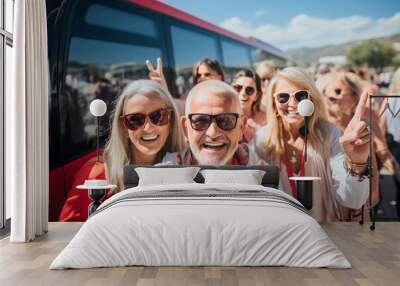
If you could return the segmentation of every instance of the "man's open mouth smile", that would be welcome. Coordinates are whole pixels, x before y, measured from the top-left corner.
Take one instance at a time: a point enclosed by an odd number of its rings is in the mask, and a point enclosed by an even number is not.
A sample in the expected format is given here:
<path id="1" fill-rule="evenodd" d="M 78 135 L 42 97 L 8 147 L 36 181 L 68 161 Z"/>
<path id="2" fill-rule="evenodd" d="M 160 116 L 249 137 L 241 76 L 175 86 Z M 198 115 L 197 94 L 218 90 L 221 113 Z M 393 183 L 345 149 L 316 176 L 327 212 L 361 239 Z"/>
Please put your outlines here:
<path id="1" fill-rule="evenodd" d="M 226 143 L 222 142 L 206 142 L 202 144 L 202 147 L 206 149 L 213 150 L 220 150 L 226 146 Z"/>

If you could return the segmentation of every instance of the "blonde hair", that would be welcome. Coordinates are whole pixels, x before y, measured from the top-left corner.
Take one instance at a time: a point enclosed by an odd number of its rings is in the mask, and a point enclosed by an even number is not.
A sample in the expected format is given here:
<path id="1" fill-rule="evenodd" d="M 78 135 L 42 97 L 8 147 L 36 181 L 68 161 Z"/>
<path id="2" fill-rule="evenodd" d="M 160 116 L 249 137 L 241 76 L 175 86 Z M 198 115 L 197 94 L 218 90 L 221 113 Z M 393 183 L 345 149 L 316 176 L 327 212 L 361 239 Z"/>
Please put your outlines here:
<path id="1" fill-rule="evenodd" d="M 123 173 L 123 167 L 134 162 L 131 162 L 132 148 L 130 139 L 126 135 L 120 118 L 123 114 L 124 107 L 126 102 L 137 94 L 153 94 L 159 97 L 168 107 L 173 109 L 173 115 L 170 124 L 170 131 L 166 143 L 159 153 L 157 158 L 162 158 L 166 152 L 175 152 L 183 150 L 184 146 L 183 134 L 179 122 L 178 110 L 170 93 L 162 86 L 158 83 L 152 80 L 138 80 L 132 82 L 125 87 L 118 99 L 113 115 L 111 134 L 105 148 L 104 156 L 107 179 L 111 184 L 118 184 L 118 177 Z"/>
<path id="2" fill-rule="evenodd" d="M 267 74 L 272 78 L 276 73 L 278 68 L 277 67 L 274 62 L 273 62 L 269 60 L 265 60 L 257 64 L 256 74 L 257 73 L 261 78 L 261 75 L 260 74 L 263 69 L 267 70 Z"/>
<path id="3" fill-rule="evenodd" d="M 388 93 L 393 95 L 397 92 L 398 94 L 400 91 L 400 68 L 398 68 L 393 75 L 391 79 L 391 82 L 388 91 Z"/>
<path id="4" fill-rule="evenodd" d="M 356 74 L 349 72 L 335 72 L 337 73 L 333 73 L 333 79 L 336 79 L 340 81 L 349 87 L 352 93 L 352 95 L 356 97 L 358 103 L 358 100 L 362 93 L 364 85 L 365 84 L 360 77 Z"/>
<path id="5" fill-rule="evenodd" d="M 332 80 L 332 73 L 326 73 L 328 74 L 324 74 L 318 77 L 315 82 L 315 85 L 319 92 L 323 95 L 325 95 L 326 89 L 326 88 L 328 85 Z"/>
<path id="6" fill-rule="evenodd" d="M 285 149 L 283 138 L 283 126 L 282 119 L 278 114 L 274 98 L 276 91 L 277 82 L 282 79 L 287 81 L 308 91 L 310 96 L 310 100 L 314 103 L 315 110 L 308 123 L 309 141 L 315 149 L 322 144 L 323 136 L 324 131 L 322 127 L 323 123 L 327 122 L 327 111 L 321 95 L 317 89 L 314 83 L 311 75 L 304 70 L 296 67 L 289 67 L 277 72 L 277 73 L 269 85 L 266 94 L 266 110 L 268 126 L 268 131 L 264 142 L 267 153 L 271 152 L 279 155 L 283 153 Z"/>

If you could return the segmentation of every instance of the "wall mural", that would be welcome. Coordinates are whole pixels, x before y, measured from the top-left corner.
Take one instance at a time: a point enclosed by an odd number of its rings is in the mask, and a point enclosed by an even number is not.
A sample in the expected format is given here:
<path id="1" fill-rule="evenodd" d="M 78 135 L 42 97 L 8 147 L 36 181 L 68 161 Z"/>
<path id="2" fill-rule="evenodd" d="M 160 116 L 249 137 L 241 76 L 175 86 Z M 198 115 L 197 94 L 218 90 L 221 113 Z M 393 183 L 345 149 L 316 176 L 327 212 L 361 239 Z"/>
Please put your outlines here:
<path id="1" fill-rule="evenodd" d="M 360 208 L 368 201 L 367 205 L 376 207 L 376 218 L 399 217 L 396 191 L 386 203 L 380 191 L 383 182 L 397 186 L 399 151 L 397 140 L 390 141 L 380 129 L 387 110 L 395 118 L 399 117 L 399 109 L 395 109 L 393 104 L 376 97 L 370 107 L 368 100 L 369 95 L 380 93 L 377 85 L 364 79 L 355 71 L 343 71 L 311 75 L 308 71 L 295 67 L 287 67 L 288 57 L 280 50 L 260 41 L 234 36 L 216 28 L 211 32 L 208 27 L 171 17 L 134 4 L 97 0 L 66 4 L 59 13 L 52 13 L 48 18 L 50 68 L 52 81 L 52 93 L 49 99 L 50 125 L 50 195 L 49 217 L 51 221 L 85 221 L 101 202 L 124 189 L 123 168 L 128 165 L 238 165 L 243 166 L 268 164 L 279 167 L 279 189 L 299 199 L 299 183 L 295 177 L 308 177 L 315 191 L 309 206 L 311 215 L 319 221 L 334 220 L 363 220 L 370 208 Z M 71 18 L 66 21 L 61 17 L 63 13 Z M 65 31 L 65 23 L 71 26 Z"/>

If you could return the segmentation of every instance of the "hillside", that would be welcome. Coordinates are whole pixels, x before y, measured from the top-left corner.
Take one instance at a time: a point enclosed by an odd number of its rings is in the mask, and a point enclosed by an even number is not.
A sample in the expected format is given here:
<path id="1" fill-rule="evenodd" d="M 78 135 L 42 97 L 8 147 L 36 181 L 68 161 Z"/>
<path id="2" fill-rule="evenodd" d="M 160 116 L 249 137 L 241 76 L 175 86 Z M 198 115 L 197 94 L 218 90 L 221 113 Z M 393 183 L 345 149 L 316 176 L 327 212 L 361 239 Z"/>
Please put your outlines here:
<path id="1" fill-rule="evenodd" d="M 362 40 L 354 41 L 342 44 L 336 45 L 331 45 L 323 46 L 315 48 L 302 48 L 290 49 L 286 51 L 292 58 L 296 62 L 303 65 L 308 64 L 315 62 L 321 57 L 329 56 L 346 55 L 347 51 L 355 44 L 356 44 Z M 377 40 L 393 43 L 396 42 L 400 42 L 400 33 L 386 37 L 374 38 Z"/>

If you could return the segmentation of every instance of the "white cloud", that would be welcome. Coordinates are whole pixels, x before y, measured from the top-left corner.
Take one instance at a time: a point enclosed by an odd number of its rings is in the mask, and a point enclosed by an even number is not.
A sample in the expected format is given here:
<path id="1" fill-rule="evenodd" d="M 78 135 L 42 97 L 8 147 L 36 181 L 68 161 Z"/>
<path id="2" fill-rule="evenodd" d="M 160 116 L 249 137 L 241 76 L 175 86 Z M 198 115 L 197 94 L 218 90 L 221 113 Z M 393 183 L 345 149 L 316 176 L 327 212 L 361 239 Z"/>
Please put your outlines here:
<path id="1" fill-rule="evenodd" d="M 255 13 L 255 15 L 256 17 L 260 17 L 264 15 L 265 15 L 265 11 L 263 10 L 257 10 Z"/>
<path id="2" fill-rule="evenodd" d="M 246 23 L 238 17 L 235 17 L 237 16 L 226 19 L 221 25 L 221 26 L 236 33 L 240 34 L 244 36 L 251 36 L 252 34 L 252 30 L 251 32 L 252 26 L 251 28 L 252 24 L 249 22 Z"/>
<path id="3" fill-rule="evenodd" d="M 400 11 L 388 18 L 380 18 L 375 20 L 369 17 L 356 15 L 334 19 L 327 19 L 310 16 L 303 14 L 297 15 L 290 20 L 287 25 L 279 25 L 265 24 L 257 25 L 248 21 L 244 21 L 239 17 L 234 17 L 227 19 L 221 23 L 222 27 L 245 36 L 252 36 L 258 38 L 274 45 L 281 49 L 285 49 L 299 47 L 314 47 L 332 44 L 338 44 L 366 38 L 390 35 L 396 33 L 400 33 Z"/>

